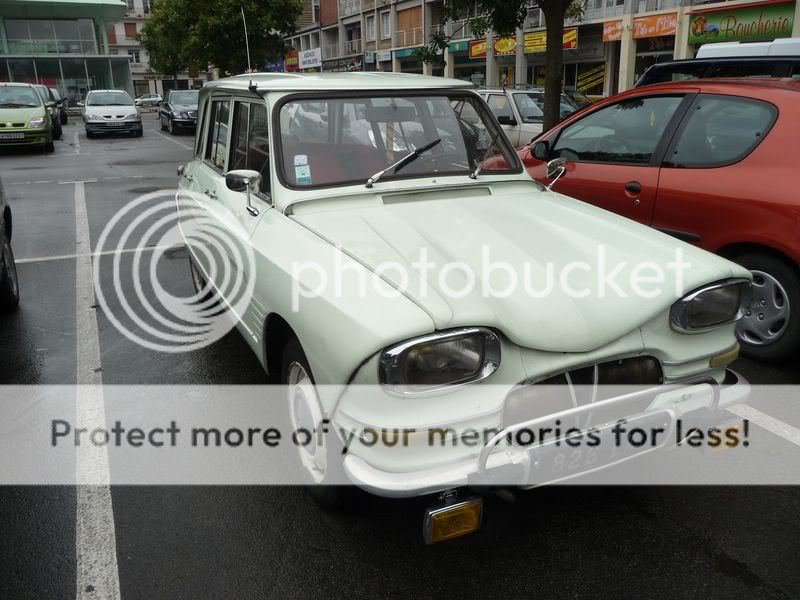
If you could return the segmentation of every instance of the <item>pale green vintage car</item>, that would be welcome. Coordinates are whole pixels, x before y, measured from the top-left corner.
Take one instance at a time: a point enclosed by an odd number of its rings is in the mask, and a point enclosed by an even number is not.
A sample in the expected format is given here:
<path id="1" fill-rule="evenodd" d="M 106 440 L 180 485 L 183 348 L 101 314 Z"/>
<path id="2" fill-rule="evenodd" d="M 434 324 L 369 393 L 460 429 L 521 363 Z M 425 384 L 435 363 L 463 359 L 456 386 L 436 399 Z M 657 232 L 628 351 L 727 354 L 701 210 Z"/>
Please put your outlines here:
<path id="1" fill-rule="evenodd" d="M 654 394 L 677 382 L 702 383 L 703 394 L 713 387 L 712 401 L 692 387 L 675 401 L 672 414 L 698 409 L 714 418 L 723 407 L 746 397 L 748 384 L 726 368 L 739 352 L 733 328 L 751 284 L 747 270 L 653 230 L 544 188 L 528 176 L 484 101 L 463 82 L 436 77 L 380 73 L 260 74 L 234 77 L 206 84 L 200 93 L 195 159 L 179 168 L 178 206 L 196 288 L 212 290 L 231 311 L 243 336 L 274 380 L 288 386 L 292 425 L 313 428 L 328 420 L 338 437 L 299 451 L 302 464 L 315 484 L 349 482 L 380 495 L 409 496 L 446 491 L 473 483 L 476 474 L 487 475 L 495 461 L 490 446 L 432 449 L 412 436 L 403 453 L 368 444 L 349 445 L 345 456 L 339 451 L 352 435 L 363 441 L 363 431 L 470 427 L 480 432 L 513 428 L 508 392 L 545 382 L 637 384 Z M 588 406 L 568 395 L 549 411 L 573 417 L 587 414 Z M 645 289 L 631 277 L 638 271 L 653 280 L 663 270 L 660 289 Z M 608 397 L 604 405 L 638 413 L 654 406 L 651 401 L 633 408 Z M 209 217 L 201 227 L 218 228 L 205 237 L 188 231 L 199 227 L 191 212 Z M 245 300 L 229 284 L 236 279 L 251 287 Z M 619 273 L 603 283 L 596 271 L 604 266 Z M 511 287 L 512 272 L 527 278 L 531 285 Z M 214 253 L 214 237 L 226 237 L 225 251 Z M 562 275 L 547 289 L 548 269 Z M 672 271 L 676 257 L 691 267 Z"/>

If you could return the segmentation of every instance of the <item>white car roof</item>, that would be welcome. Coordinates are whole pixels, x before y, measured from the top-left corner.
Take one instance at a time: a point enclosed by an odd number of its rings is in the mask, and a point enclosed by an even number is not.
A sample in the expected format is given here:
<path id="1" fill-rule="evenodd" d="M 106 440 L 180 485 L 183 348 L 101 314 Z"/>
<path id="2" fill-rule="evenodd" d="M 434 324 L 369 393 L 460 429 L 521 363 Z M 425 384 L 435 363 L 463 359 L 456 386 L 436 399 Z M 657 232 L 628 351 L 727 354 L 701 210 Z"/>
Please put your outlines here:
<path id="1" fill-rule="evenodd" d="M 128 93 L 124 90 L 110 89 L 101 89 L 103 90 L 97 89 L 99 90 L 90 90 L 87 95 L 89 94 L 98 93 Z"/>
<path id="2" fill-rule="evenodd" d="M 247 90 L 251 83 L 257 86 L 259 91 L 270 92 L 294 91 L 341 90 L 353 91 L 367 90 L 438 89 L 475 89 L 470 82 L 439 77 L 402 73 L 374 72 L 360 72 L 326 73 L 263 73 L 243 74 L 206 83 L 204 88 L 219 88 Z"/>

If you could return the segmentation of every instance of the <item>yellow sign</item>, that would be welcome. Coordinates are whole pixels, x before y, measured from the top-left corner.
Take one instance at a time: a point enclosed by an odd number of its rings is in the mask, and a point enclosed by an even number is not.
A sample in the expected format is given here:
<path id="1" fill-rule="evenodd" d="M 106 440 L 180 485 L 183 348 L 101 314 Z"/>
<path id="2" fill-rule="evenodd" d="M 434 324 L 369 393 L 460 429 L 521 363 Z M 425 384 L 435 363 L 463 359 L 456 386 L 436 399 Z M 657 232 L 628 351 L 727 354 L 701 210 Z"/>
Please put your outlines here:
<path id="1" fill-rule="evenodd" d="M 545 31 L 526 33 L 524 36 L 524 54 L 545 52 L 546 48 L 546 41 L 547 35 Z M 578 32 L 576 28 L 564 29 L 563 38 L 563 49 L 573 49 L 577 48 L 577 40 Z"/>

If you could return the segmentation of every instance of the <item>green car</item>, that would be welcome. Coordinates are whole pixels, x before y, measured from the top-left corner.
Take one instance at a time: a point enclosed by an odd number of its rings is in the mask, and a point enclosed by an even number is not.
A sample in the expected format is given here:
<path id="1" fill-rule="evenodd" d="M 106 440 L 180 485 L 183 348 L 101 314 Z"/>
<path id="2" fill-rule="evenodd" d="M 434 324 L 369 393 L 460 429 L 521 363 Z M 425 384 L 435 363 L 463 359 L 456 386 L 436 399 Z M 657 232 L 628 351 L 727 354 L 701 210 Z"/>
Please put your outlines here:
<path id="1" fill-rule="evenodd" d="M 52 118 L 39 93 L 30 84 L 18 83 L 0 83 L 0 146 L 42 146 L 45 152 L 50 153 L 54 151 Z"/>

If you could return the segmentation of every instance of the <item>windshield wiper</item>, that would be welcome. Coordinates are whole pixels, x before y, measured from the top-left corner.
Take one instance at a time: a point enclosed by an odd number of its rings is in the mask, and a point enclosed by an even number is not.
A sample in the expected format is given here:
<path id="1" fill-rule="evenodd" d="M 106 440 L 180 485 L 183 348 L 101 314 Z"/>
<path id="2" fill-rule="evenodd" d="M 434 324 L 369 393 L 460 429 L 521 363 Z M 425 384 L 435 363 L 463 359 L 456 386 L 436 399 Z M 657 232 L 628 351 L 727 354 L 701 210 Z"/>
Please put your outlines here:
<path id="1" fill-rule="evenodd" d="M 496 133 L 487 149 L 487 150 L 483 158 L 480 162 L 477 167 L 469 176 L 473 180 L 477 178 L 480 173 L 482 169 L 483 165 L 488 158 L 498 139 L 502 132 L 502 129 Z"/>
<path id="2" fill-rule="evenodd" d="M 385 169 L 374 174 L 366 181 L 365 186 L 368 188 L 372 188 L 374 183 L 378 182 L 386 173 L 392 171 L 395 173 L 417 159 L 420 155 L 436 146 L 441 142 L 441 138 L 437 138 L 437 139 L 413 151 Z"/>

